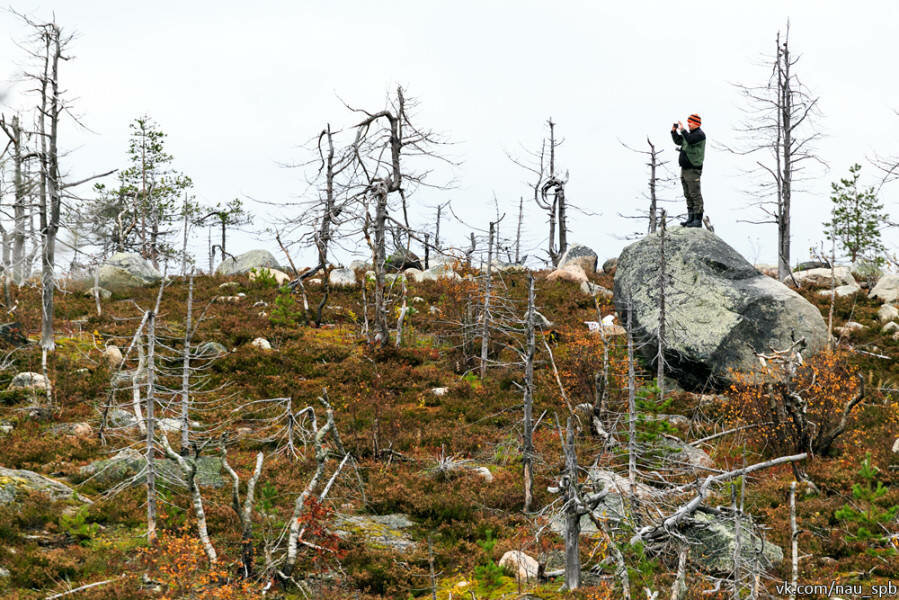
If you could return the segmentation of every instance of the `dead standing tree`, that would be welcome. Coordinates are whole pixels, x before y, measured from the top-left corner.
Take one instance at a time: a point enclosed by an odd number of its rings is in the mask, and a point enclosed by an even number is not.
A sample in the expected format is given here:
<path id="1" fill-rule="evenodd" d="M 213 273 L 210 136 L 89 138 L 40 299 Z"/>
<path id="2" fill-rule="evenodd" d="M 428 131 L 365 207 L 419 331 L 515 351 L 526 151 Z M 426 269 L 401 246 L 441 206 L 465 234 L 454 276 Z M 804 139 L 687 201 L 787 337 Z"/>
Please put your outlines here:
<path id="1" fill-rule="evenodd" d="M 0 126 L 9 138 L 8 147 L 12 147 L 14 198 L 13 203 L 13 219 L 12 250 L 11 262 L 12 268 L 12 279 L 18 286 L 23 283 L 26 275 L 25 270 L 25 256 L 26 222 L 29 217 L 28 212 L 30 207 L 27 199 L 29 191 L 33 188 L 35 182 L 28 180 L 26 161 L 37 159 L 41 157 L 40 152 L 30 151 L 27 145 L 30 134 L 22 128 L 19 114 L 14 114 L 8 124 L 5 117 L 0 117 Z"/>
<path id="2" fill-rule="evenodd" d="M 775 55 L 770 59 L 771 73 L 767 82 L 760 86 L 736 85 L 747 104 L 747 118 L 736 131 L 742 139 L 738 148 L 728 150 L 741 156 L 755 157 L 761 155 L 749 171 L 763 176 L 754 195 L 759 199 L 753 203 L 767 216 L 761 221 L 748 221 L 756 224 L 773 223 L 777 225 L 778 274 L 781 280 L 790 275 L 791 229 L 791 205 L 795 183 L 802 181 L 801 174 L 810 160 L 824 165 L 820 157 L 816 155 L 813 147 L 820 134 L 815 128 L 814 118 L 819 115 L 818 100 L 801 82 L 795 71 L 800 57 L 792 54 L 789 45 L 789 22 L 784 37 L 777 33 Z"/>
<path id="3" fill-rule="evenodd" d="M 407 236 L 407 240 L 411 240 L 413 233 L 408 217 L 408 199 L 414 187 L 424 185 L 428 171 L 416 172 L 411 170 L 408 163 L 417 159 L 436 159 L 449 162 L 435 153 L 434 146 L 443 143 L 434 132 L 419 128 L 412 123 L 410 109 L 414 107 L 414 100 L 405 98 L 403 87 L 397 87 L 396 96 L 390 100 L 388 108 L 374 113 L 360 109 L 350 108 L 355 112 L 364 114 L 365 118 L 355 126 L 357 132 L 352 151 L 363 179 L 363 191 L 360 195 L 364 208 L 363 233 L 372 253 L 375 276 L 375 340 L 382 346 L 389 342 L 389 331 L 385 290 L 386 236 L 388 221 L 402 228 Z M 402 222 L 390 216 L 390 194 L 398 195 L 403 216 Z M 373 203 L 374 215 L 370 214 Z"/>
<path id="4" fill-rule="evenodd" d="M 354 147 L 335 148 L 335 134 L 328 123 L 318 135 L 315 144 L 316 159 L 299 166 L 314 167 L 315 171 L 308 181 L 314 198 L 300 203 L 301 213 L 299 217 L 287 219 L 284 223 L 285 232 L 289 234 L 300 232 L 293 242 L 281 243 L 281 231 L 276 231 L 276 238 L 292 265 L 288 248 L 292 246 L 313 247 L 317 256 L 316 265 L 297 276 L 290 286 L 293 290 L 299 287 L 303 294 L 304 310 L 310 311 L 303 282 L 321 273 L 322 296 L 311 318 L 317 326 L 321 325 L 324 310 L 330 297 L 330 275 L 331 271 L 330 254 L 332 246 L 340 237 L 339 230 L 356 217 L 352 213 L 354 186 L 358 186 Z M 345 230 L 341 235 L 348 238 L 359 233 Z"/>
<path id="5" fill-rule="evenodd" d="M 550 131 L 549 140 L 544 139 L 538 152 L 527 151 L 529 158 L 525 161 L 507 154 L 510 160 L 532 174 L 535 179 L 527 184 L 532 190 L 534 203 L 547 213 L 549 227 L 547 252 L 551 263 L 555 266 L 567 249 L 567 201 L 564 190 L 568 179 L 568 174 L 561 178 L 557 176 L 555 151 L 565 140 L 555 140 L 555 124 L 550 117 L 547 122 Z M 520 240 L 520 223 L 518 239 Z M 547 158 L 547 148 L 550 154 Z"/>
<path id="6" fill-rule="evenodd" d="M 65 189 L 77 186 L 109 173 L 86 178 L 80 181 L 64 184 L 61 179 L 59 160 L 59 126 L 62 115 L 69 112 L 70 107 L 65 100 L 60 85 L 60 62 L 69 60 L 67 49 L 73 38 L 73 34 L 65 34 L 60 26 L 54 21 L 41 23 L 16 13 L 30 28 L 33 33 L 28 52 L 36 70 L 26 71 L 25 78 L 34 83 L 35 87 L 32 92 L 37 94 L 36 117 L 36 134 L 39 140 L 39 157 L 40 169 L 37 202 L 41 248 L 41 273 L 42 325 L 41 330 L 42 368 L 44 376 L 48 378 L 47 355 L 55 349 L 53 317 L 54 313 L 54 295 L 56 282 L 55 259 L 57 235 L 61 226 L 62 202 Z M 52 402 L 48 385 L 48 402 Z"/>
<path id="7" fill-rule="evenodd" d="M 647 135 L 646 141 L 650 150 L 640 150 L 621 143 L 626 148 L 636 153 L 645 155 L 648 161 L 646 165 L 649 169 L 648 190 L 645 197 L 649 202 L 648 215 L 648 233 L 654 233 L 658 229 L 661 208 L 660 203 L 666 201 L 659 198 L 659 188 L 671 182 L 673 177 L 666 167 L 668 161 L 661 160 L 660 156 L 663 151 L 656 148 Z M 628 218 L 642 219 L 646 218 L 646 213 L 641 214 Z"/>

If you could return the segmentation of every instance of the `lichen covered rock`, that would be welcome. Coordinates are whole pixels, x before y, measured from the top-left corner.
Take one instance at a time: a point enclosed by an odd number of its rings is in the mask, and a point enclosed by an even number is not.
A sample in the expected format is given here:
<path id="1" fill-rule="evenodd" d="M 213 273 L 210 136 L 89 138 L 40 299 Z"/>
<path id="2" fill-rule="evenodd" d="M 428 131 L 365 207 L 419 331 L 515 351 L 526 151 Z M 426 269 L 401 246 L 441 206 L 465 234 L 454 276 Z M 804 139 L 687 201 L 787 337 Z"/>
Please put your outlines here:
<path id="1" fill-rule="evenodd" d="M 804 357 L 822 350 L 827 346 L 827 327 L 819 310 L 797 293 L 783 284 L 760 273 L 736 251 L 711 232 L 698 228 L 677 228 L 666 232 L 666 261 L 669 284 L 666 295 L 666 326 L 669 333 L 665 355 L 671 374 L 684 389 L 694 390 L 709 386 L 714 390 L 728 386 L 731 370 L 753 372 L 761 366 L 755 353 L 790 347 L 792 338 L 804 338 L 807 344 Z M 627 312 L 632 312 L 634 337 L 649 363 L 655 363 L 659 320 L 658 276 L 660 233 L 654 233 L 625 248 L 619 258 L 614 287 L 615 305 L 623 323 L 627 323 Z"/>

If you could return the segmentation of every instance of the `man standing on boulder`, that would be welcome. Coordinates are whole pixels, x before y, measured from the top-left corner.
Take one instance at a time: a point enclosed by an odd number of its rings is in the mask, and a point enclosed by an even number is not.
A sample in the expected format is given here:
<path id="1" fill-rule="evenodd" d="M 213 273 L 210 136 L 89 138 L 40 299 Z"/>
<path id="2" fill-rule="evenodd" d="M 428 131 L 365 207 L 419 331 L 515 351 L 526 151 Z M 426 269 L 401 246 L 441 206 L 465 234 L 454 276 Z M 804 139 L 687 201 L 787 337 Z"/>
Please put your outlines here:
<path id="1" fill-rule="evenodd" d="M 706 139 L 705 133 L 701 129 L 701 119 L 699 115 L 693 114 L 688 117 L 688 123 L 689 131 L 684 129 L 682 122 L 674 124 L 671 131 L 672 139 L 679 147 L 679 164 L 681 168 L 681 180 L 688 210 L 688 219 L 680 224 L 685 227 L 701 228 L 704 208 L 700 185 Z"/>

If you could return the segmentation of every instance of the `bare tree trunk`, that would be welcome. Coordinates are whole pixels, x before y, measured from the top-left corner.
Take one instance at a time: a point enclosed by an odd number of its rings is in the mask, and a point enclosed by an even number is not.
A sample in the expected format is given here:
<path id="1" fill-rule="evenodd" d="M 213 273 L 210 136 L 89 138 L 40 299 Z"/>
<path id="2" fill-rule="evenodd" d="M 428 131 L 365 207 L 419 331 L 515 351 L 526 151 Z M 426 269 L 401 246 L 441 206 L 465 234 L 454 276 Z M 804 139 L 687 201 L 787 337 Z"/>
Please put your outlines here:
<path id="1" fill-rule="evenodd" d="M 650 156 L 650 178 L 649 182 L 650 198 L 649 223 L 649 233 L 654 233 L 657 228 L 657 221 L 656 217 L 657 205 L 656 187 L 657 181 L 656 170 L 658 165 L 657 160 L 657 153 L 654 146 L 647 136 L 647 142 L 650 148 L 649 154 Z"/>
<path id="2" fill-rule="evenodd" d="M 377 204 L 376 208 L 375 229 L 375 249 L 374 266 L 376 279 L 375 284 L 375 313 L 376 325 L 380 338 L 380 345 L 385 347 L 389 342 L 389 332 L 387 320 L 387 311 L 385 293 L 385 268 L 386 260 L 385 237 L 385 230 L 387 215 L 387 185 L 380 181 L 374 190 Z"/>
<path id="3" fill-rule="evenodd" d="M 211 228 L 207 227 L 207 234 L 208 256 L 208 272 L 211 276 L 214 272 L 213 268 L 214 266 L 214 255 L 215 251 L 211 241 Z"/>
<path id="4" fill-rule="evenodd" d="M 491 307 L 492 277 L 493 247 L 494 239 L 495 223 L 491 222 L 489 226 L 488 251 L 487 265 L 485 271 L 484 289 L 485 289 L 482 319 L 481 336 L 480 377 L 482 380 L 486 377 L 488 353 L 490 316 Z"/>
<path id="5" fill-rule="evenodd" d="M 97 313 L 97 317 L 102 316 L 102 310 L 100 297 L 99 278 L 99 263 L 95 263 L 94 268 L 94 286 L 92 290 L 95 302 L 95 306 Z"/>
<path id="6" fill-rule="evenodd" d="M 169 442 L 165 432 L 161 432 L 161 438 L 164 450 L 167 456 L 178 464 L 183 474 L 192 498 L 192 503 L 197 520 L 198 535 L 210 564 L 217 563 L 217 553 L 209 537 L 204 507 L 201 492 L 196 481 L 197 461 L 200 456 L 186 457 L 175 452 Z"/>
<path id="7" fill-rule="evenodd" d="M 54 23 L 44 26 L 45 51 L 44 72 L 41 84 L 41 104 L 39 118 L 42 149 L 42 182 L 46 182 L 46 187 L 42 192 L 42 205 L 40 210 L 42 247 L 42 320 L 41 349 L 46 352 L 52 352 L 55 348 L 53 319 L 54 305 L 55 277 L 54 269 L 56 237 L 60 221 L 61 199 L 61 188 L 59 180 L 58 150 L 57 149 L 59 116 L 62 110 L 59 87 L 58 66 L 62 51 L 59 28 Z M 45 128 L 45 117 L 49 117 L 50 130 L 48 135 Z M 50 89 L 48 98 L 47 85 Z"/>
<path id="8" fill-rule="evenodd" d="M 835 291 L 836 287 L 835 268 L 835 245 L 836 235 L 832 236 L 831 268 L 831 278 L 830 303 L 828 319 L 828 346 L 832 351 L 834 347 L 833 332 L 833 322 L 835 301 L 836 295 Z"/>
<path id="9" fill-rule="evenodd" d="M 533 438 L 533 402 L 534 380 L 535 332 L 535 285 L 533 273 L 529 277 L 528 306 L 526 320 L 526 348 L 525 363 L 523 445 L 522 457 L 524 485 L 524 512 L 530 512 L 533 500 L 533 457 L 534 453 Z"/>
<path id="10" fill-rule="evenodd" d="M 190 418 L 189 414 L 190 404 L 190 371 L 192 324 L 192 311 L 194 278 L 192 274 L 189 279 L 186 320 L 185 327 L 182 368 L 181 409 L 181 454 L 185 457 L 189 452 L 189 444 Z"/>
<path id="11" fill-rule="evenodd" d="M 792 144 L 792 118 L 793 106 L 791 88 L 788 38 L 784 43 L 782 48 L 783 70 L 783 78 L 781 90 L 782 98 L 781 107 L 783 134 L 783 147 L 782 206 L 778 221 L 779 269 L 784 271 L 783 278 L 790 273 L 791 200 L 791 187 L 793 167 Z"/>
<path id="12" fill-rule="evenodd" d="M 149 311 L 147 321 L 147 383 L 146 406 L 146 464 L 147 474 L 146 478 L 147 500 L 147 538 L 150 545 L 156 544 L 156 520 L 157 516 L 156 501 L 155 466 L 154 450 L 155 444 L 154 440 L 155 422 L 155 341 L 155 320 L 156 316 L 154 311 Z"/>
<path id="13" fill-rule="evenodd" d="M 187 257 L 187 249 L 189 233 L 189 216 L 188 197 L 188 193 L 185 189 L 185 195 L 183 205 L 183 236 L 181 273 L 182 277 L 186 275 Z"/>
<path id="14" fill-rule="evenodd" d="M 664 401 L 666 330 L 666 302 L 667 268 L 665 243 L 666 239 L 666 211 L 662 208 L 661 213 L 659 237 L 660 244 L 659 257 L 659 273 L 658 277 L 659 301 L 658 345 L 657 354 L 657 384 L 659 391 L 659 405 Z"/>
<path id="15" fill-rule="evenodd" d="M 791 587 L 790 596 L 791 600 L 795 600 L 796 596 L 796 589 L 798 585 L 798 567 L 799 563 L 798 548 L 799 531 L 797 526 L 796 511 L 796 489 L 797 483 L 794 479 L 790 486 L 790 515 L 791 537 Z"/>
<path id="16" fill-rule="evenodd" d="M 429 534 L 428 539 L 428 546 L 429 570 L 432 596 L 432 600 L 437 600 L 437 580 L 434 567 L 434 557 L 431 537 Z"/>
<path id="17" fill-rule="evenodd" d="M 132 405 L 138 425 L 139 433 L 144 437 L 147 433 L 146 424 L 141 407 L 141 388 L 140 379 L 146 369 L 146 357 L 143 345 L 143 339 L 139 332 L 136 338 L 138 355 L 138 364 L 132 375 Z M 148 312 L 143 319 L 147 320 L 149 314 Z"/>
<path id="18" fill-rule="evenodd" d="M 574 430 L 570 415 L 567 420 L 566 437 L 564 444 L 566 467 L 567 488 L 565 492 L 565 581 L 568 590 L 572 591 L 580 588 L 580 560 L 579 551 L 580 519 L 581 515 L 578 509 L 577 494 L 578 469 L 574 443 Z"/>
<path id="19" fill-rule="evenodd" d="M 404 319 L 408 310 L 407 305 L 407 287 L 405 277 L 406 276 L 400 275 L 401 279 L 402 293 L 402 303 L 397 321 L 397 331 L 395 345 L 398 349 L 401 345 Z"/>
<path id="20" fill-rule="evenodd" d="M 685 581 L 685 576 L 686 562 L 688 551 L 688 545 L 680 545 L 678 553 L 678 565 L 675 578 L 672 587 L 670 600 L 686 600 L 686 595 L 687 589 Z"/>
<path id="21" fill-rule="evenodd" d="M 327 404 L 327 421 L 323 427 L 318 429 L 313 412 L 313 425 L 314 435 L 312 440 L 317 466 L 304 491 L 296 498 L 288 532 L 287 553 L 284 572 L 286 577 L 290 577 L 296 564 L 299 541 L 302 535 L 301 526 L 301 519 L 306 509 L 307 500 L 315 495 L 321 485 L 324 474 L 329 453 L 324 444 L 326 438 L 329 433 L 336 439 L 336 427 L 333 417 L 333 412 Z"/>
<path id="22" fill-rule="evenodd" d="M 521 234 L 523 222 L 523 196 L 520 196 L 519 211 L 515 242 L 515 256 L 514 260 L 515 264 L 520 264 L 520 250 Z"/>
<path id="23" fill-rule="evenodd" d="M 632 507 L 635 502 L 636 494 L 636 456 L 637 452 L 636 425 L 637 418 L 636 411 L 636 392 L 634 346 L 632 331 L 632 317 L 634 309 L 630 296 L 628 300 L 626 333 L 627 337 L 628 381 L 628 475 L 629 489 L 628 493 Z"/>
<path id="24" fill-rule="evenodd" d="M 565 189 L 563 184 L 560 183 L 557 188 L 556 197 L 556 201 L 558 213 L 559 239 L 559 245 L 558 256 L 561 258 L 566 252 L 568 248 L 567 241 L 567 222 Z"/>

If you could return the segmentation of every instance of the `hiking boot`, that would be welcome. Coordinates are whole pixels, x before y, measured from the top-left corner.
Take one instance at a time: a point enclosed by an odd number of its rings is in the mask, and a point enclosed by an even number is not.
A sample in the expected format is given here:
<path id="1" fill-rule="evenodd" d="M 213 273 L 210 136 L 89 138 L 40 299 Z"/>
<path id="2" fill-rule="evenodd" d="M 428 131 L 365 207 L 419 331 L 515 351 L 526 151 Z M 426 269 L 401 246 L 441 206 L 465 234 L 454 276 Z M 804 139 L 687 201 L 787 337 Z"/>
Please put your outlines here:
<path id="1" fill-rule="evenodd" d="M 699 212 L 692 215 L 692 220 L 685 225 L 685 227 L 696 228 L 702 228 L 702 221 L 703 213 Z"/>
<path id="2" fill-rule="evenodd" d="M 685 221 L 680 222 L 680 226 L 683 227 L 690 227 L 689 223 L 693 222 L 694 217 L 694 213 L 689 211 L 687 220 Z"/>

